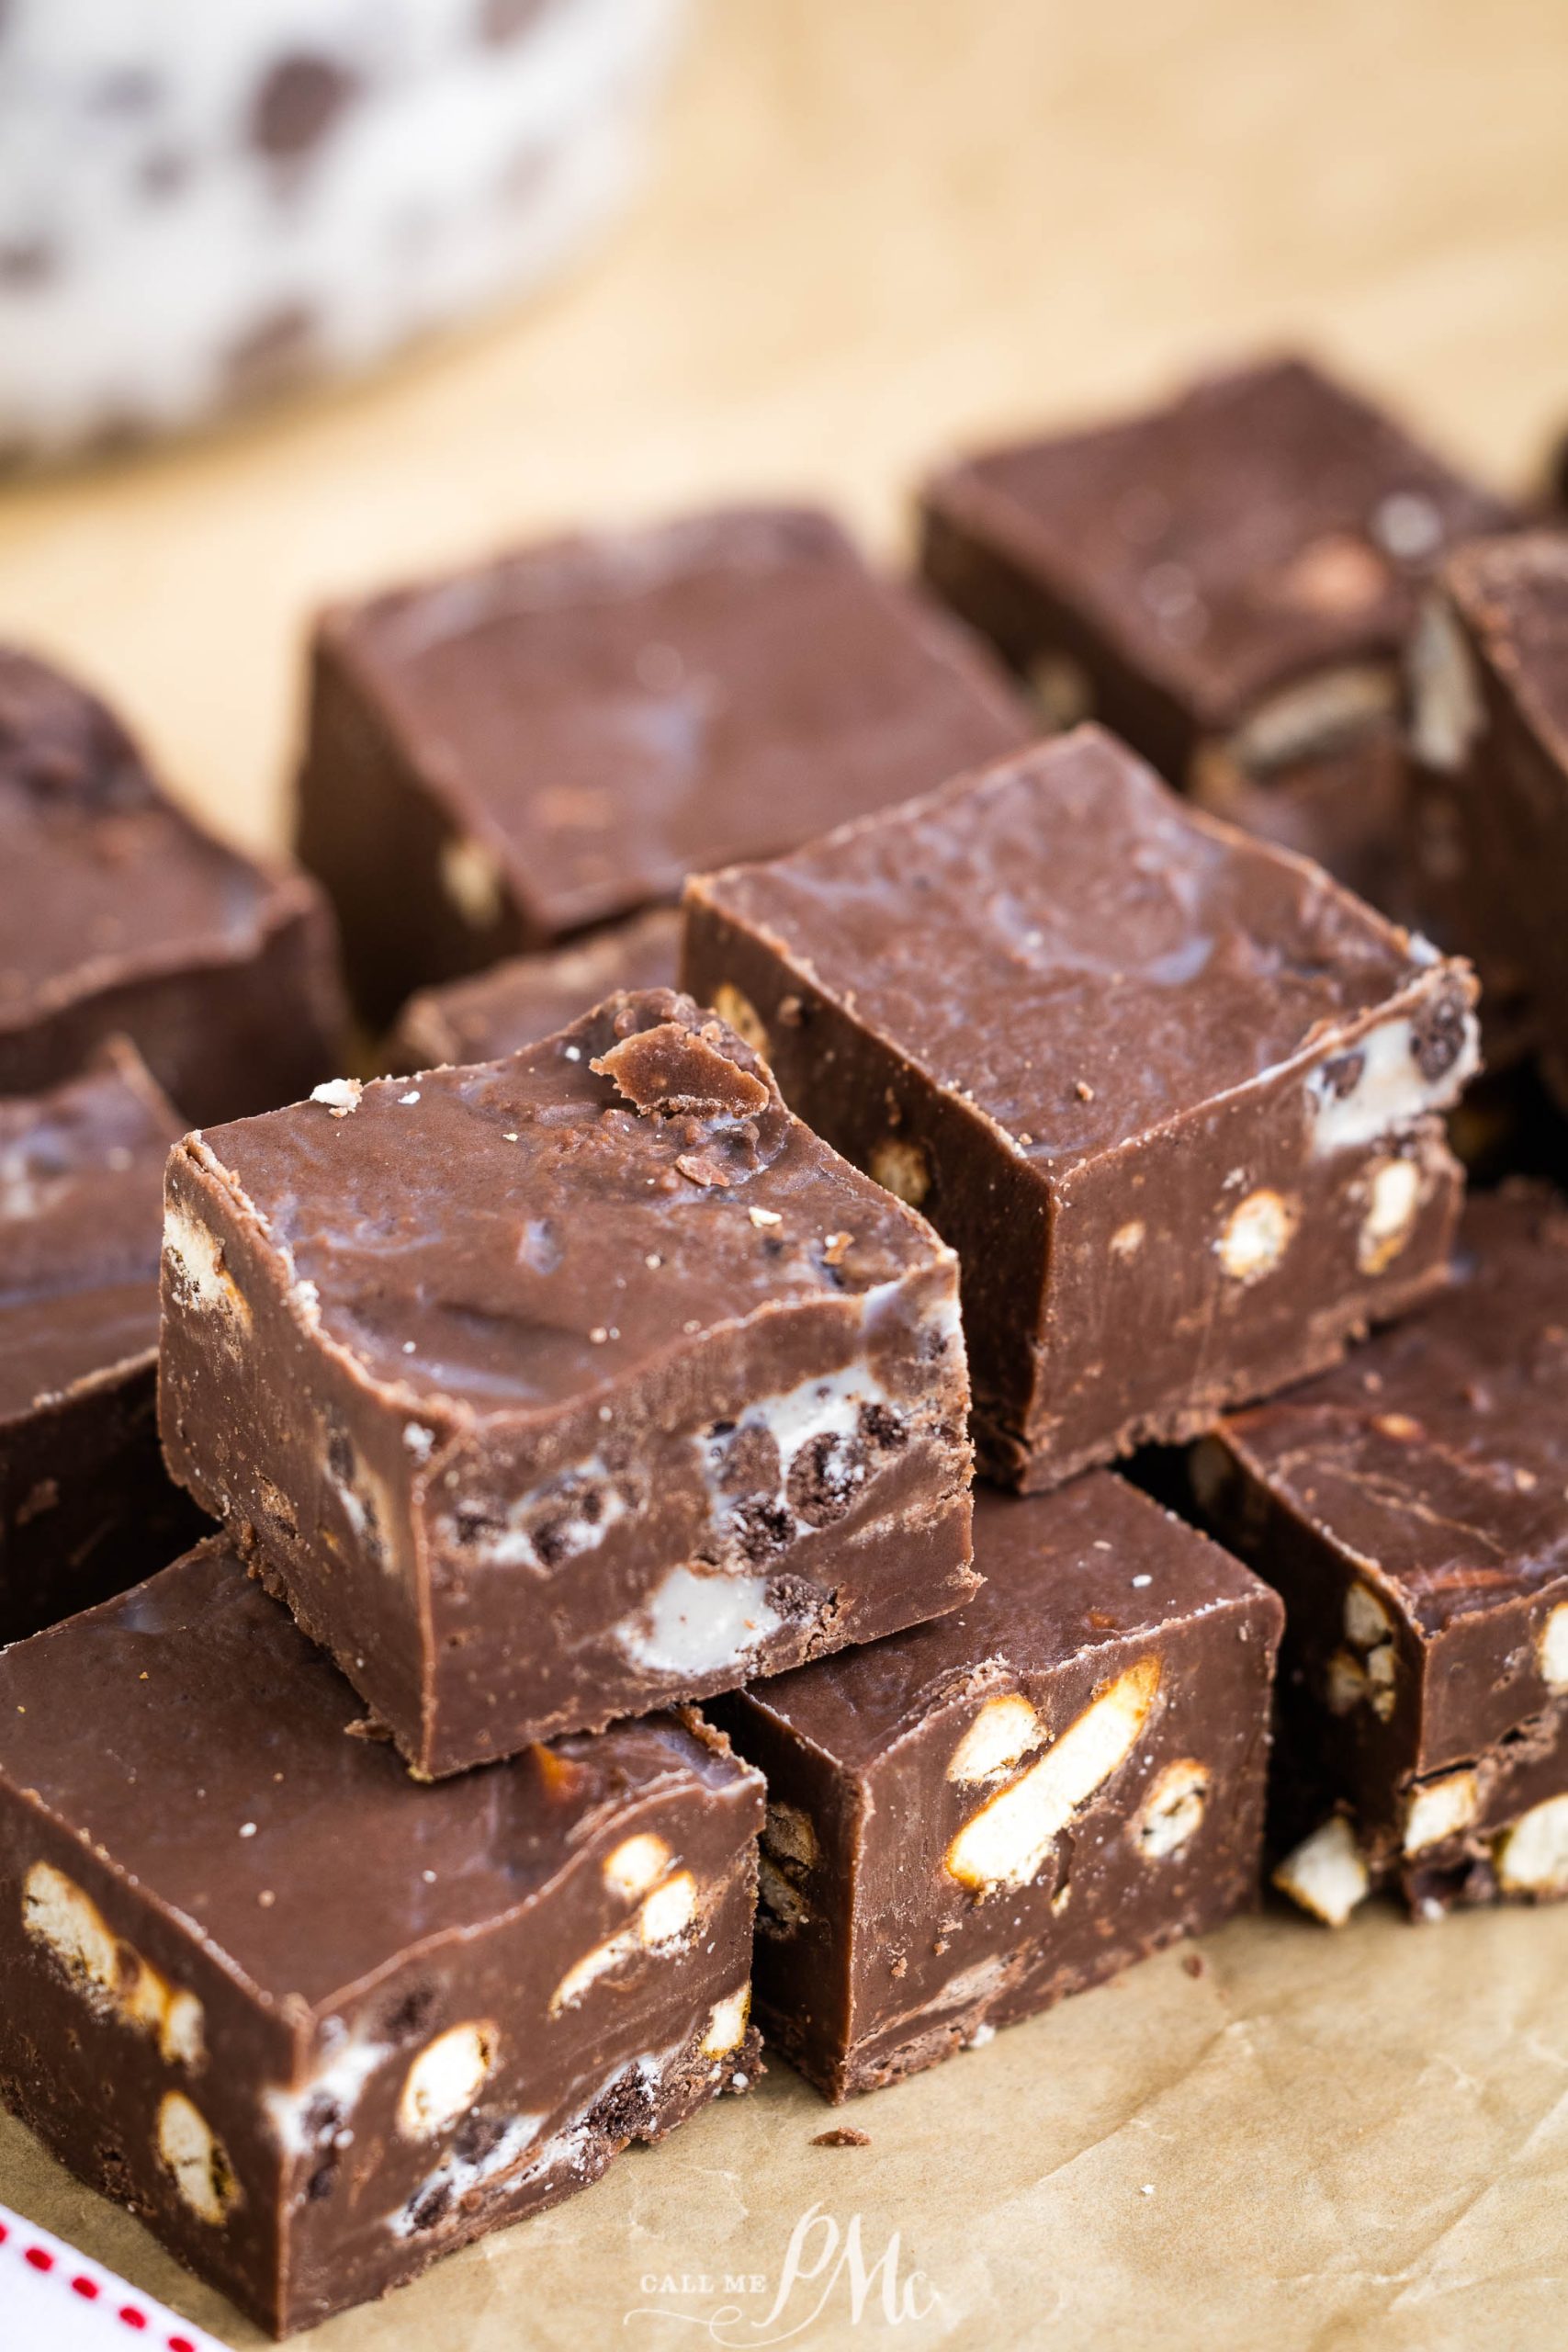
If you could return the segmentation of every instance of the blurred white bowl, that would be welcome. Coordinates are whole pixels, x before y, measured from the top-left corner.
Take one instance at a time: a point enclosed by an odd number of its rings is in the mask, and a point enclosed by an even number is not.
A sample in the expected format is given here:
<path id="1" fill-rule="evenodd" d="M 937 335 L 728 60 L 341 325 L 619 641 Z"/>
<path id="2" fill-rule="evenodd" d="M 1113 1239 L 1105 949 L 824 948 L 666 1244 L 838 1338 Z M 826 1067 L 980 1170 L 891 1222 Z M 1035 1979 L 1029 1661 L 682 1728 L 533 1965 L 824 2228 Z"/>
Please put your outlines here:
<path id="1" fill-rule="evenodd" d="M 683 0 L 0 0 L 0 459 L 21 462 L 186 426 L 283 385 L 366 367 L 413 334 L 466 316 L 547 276 L 614 210 L 632 185 Z"/>

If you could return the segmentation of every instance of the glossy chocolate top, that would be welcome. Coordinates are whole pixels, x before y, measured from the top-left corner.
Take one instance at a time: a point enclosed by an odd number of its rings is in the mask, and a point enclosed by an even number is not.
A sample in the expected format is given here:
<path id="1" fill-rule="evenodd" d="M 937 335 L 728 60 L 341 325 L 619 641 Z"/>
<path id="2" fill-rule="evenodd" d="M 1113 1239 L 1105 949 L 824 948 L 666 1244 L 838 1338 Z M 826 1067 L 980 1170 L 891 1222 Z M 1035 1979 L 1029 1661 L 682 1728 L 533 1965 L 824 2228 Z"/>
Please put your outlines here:
<path id="1" fill-rule="evenodd" d="M 998 450 L 950 469 L 928 486 L 928 503 L 1087 618 L 1137 673 L 1158 680 L 1201 728 L 1227 729 L 1269 690 L 1322 666 L 1397 654 L 1413 616 L 1414 583 L 1453 541 L 1508 526 L 1508 511 L 1407 436 L 1393 420 L 1301 360 L 1287 359 L 1204 379 L 1168 405 L 1109 425 Z"/>
<path id="2" fill-rule="evenodd" d="M 161 1094 L 133 1048 L 118 1040 L 104 1049 L 86 1073 L 44 1095 L 0 1101 L 0 1421 L 25 1412 L 37 1401 L 155 1349 L 158 1334 L 158 1271 L 164 1169 L 185 1124 Z"/>
<path id="3" fill-rule="evenodd" d="M 297 1995 L 317 2009 L 411 1948 L 489 1924 L 525 1905 L 631 1803 L 682 1784 L 723 1792 L 750 1777 L 712 1734 L 705 1740 L 669 1713 L 560 1742 L 438 1785 L 413 1782 L 389 1744 L 347 1733 L 364 1708 L 336 1669 L 248 1576 L 225 1538 L 217 1535 L 141 1586 L 0 1655 L 0 1780 L 37 1800 L 161 1905 L 185 1916 L 267 1998 Z"/>
<path id="4" fill-rule="evenodd" d="M 270 1245 L 285 1251 L 325 1335 L 436 1422 L 468 1414 L 545 1415 L 771 1308 L 868 1291 L 948 1255 L 921 1218 L 841 1159 L 786 1110 L 770 1076 L 735 1034 L 668 989 L 615 997 L 560 1035 L 502 1061 L 332 1091 L 348 1109 L 316 1101 L 206 1133 L 200 1154 L 262 1218 Z"/>
<path id="5" fill-rule="evenodd" d="M 1490 541 L 1460 550 L 1445 568 L 1445 583 L 1466 618 L 1487 662 L 1546 749 L 1560 763 L 1568 764 L 1568 532 L 1538 531 L 1508 539 Z"/>
<path id="6" fill-rule="evenodd" d="M 1020 1498 L 977 1488 L 974 1526 L 975 1565 L 987 1582 L 962 1608 L 943 1618 L 750 1686 L 750 1698 L 847 1769 L 863 1768 L 951 1698 L 983 1684 L 988 1669 L 1037 1675 L 1098 1647 L 1260 1600 L 1264 1589 L 1232 1555 L 1111 1473 L 1096 1470 L 1046 1495 Z"/>
<path id="7" fill-rule="evenodd" d="M 1334 1372 L 1224 1423 L 1225 1438 L 1263 1478 L 1344 1549 L 1375 1565 L 1404 1592 L 1414 1614 L 1430 1630 L 1568 1573 L 1568 1203 L 1542 1188 L 1523 1185 L 1473 1197 L 1465 1212 L 1452 1287 L 1433 1307 L 1379 1333 Z"/>
<path id="8" fill-rule="evenodd" d="M 59 673 L 17 650 L 0 647 L 0 1025 L 10 1025 L 130 977 L 177 967 L 193 950 L 235 953 L 251 947 L 284 883 L 205 834 L 161 792 L 130 737 L 103 704 Z"/>
<path id="9" fill-rule="evenodd" d="M 995 757 L 1037 730 L 988 656 L 935 609 L 871 572 L 836 524 L 815 511 L 727 511 L 626 536 L 579 538 L 524 551 L 443 582 L 406 589 L 325 616 L 321 632 L 381 709 L 402 752 L 466 833 L 484 841 L 542 928 L 559 933 L 676 893 L 687 870 L 774 850 Z"/>
<path id="10" fill-rule="evenodd" d="M 1111 735 L 1091 725 L 900 809 L 861 822 L 771 864 L 735 869 L 692 884 L 726 916 L 776 937 L 791 963 L 945 1090 L 964 1093 L 1037 1162 L 1061 1166 L 1114 1147 L 1302 1055 L 1336 1026 L 1384 1002 L 1431 964 L 1431 955 L 1308 864 L 1195 812 Z"/>
<path id="11" fill-rule="evenodd" d="M 394 1069 L 409 1069 L 495 1058 L 547 1038 L 616 991 L 676 986 L 682 917 L 675 908 L 658 908 L 555 952 L 512 958 L 474 978 L 418 992 L 405 1006 L 388 1046 Z"/>

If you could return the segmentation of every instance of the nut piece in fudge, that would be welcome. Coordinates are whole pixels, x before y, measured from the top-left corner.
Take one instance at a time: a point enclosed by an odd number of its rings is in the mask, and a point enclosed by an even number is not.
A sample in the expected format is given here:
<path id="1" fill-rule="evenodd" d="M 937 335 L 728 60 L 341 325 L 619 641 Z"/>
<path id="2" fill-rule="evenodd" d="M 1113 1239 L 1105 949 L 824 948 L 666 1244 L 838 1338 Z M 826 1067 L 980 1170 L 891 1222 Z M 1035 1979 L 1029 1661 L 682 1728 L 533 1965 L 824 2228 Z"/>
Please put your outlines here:
<path id="1" fill-rule="evenodd" d="M 1181 785 L 1227 766 L 1263 778 L 1347 741 L 1400 707 L 1399 661 L 1423 578 L 1454 541 L 1509 526 L 1508 509 L 1411 439 L 1393 419 L 1301 359 L 1283 358 L 1214 376 L 1145 414 L 981 455 L 940 473 L 924 489 L 925 576 L 1071 719 L 1096 715 Z"/>
<path id="2" fill-rule="evenodd" d="M 1485 999 L 1522 1012 L 1540 1037 L 1542 1068 L 1559 1101 L 1568 1108 L 1568 533 L 1539 532 L 1465 548 L 1449 561 L 1423 615 L 1411 651 L 1418 880 L 1434 929 L 1473 955 L 1484 984 Z"/>
<path id="3" fill-rule="evenodd" d="M 119 1039 L 104 1046 L 84 1074 L 41 1095 L 0 1101 L 0 1644 L 20 1638 L 162 1567 L 203 1531 L 201 1516 L 164 1475 L 155 1422 L 159 1242 L 164 1161 L 185 1125 L 159 1091 L 131 1046 Z"/>
<path id="4" fill-rule="evenodd" d="M 336 1658 L 418 1771 L 446 1774 L 543 1737 L 719 1690 L 952 1609 L 971 1590 L 968 1396 L 953 1257 L 920 1218 L 841 1160 L 786 1110 L 765 1068 L 732 1031 L 670 990 L 619 996 L 558 1037 L 497 1063 L 319 1091 L 312 1102 L 189 1139 L 170 1167 L 160 1421 L 173 1474 L 253 1545 L 257 1567 Z"/>
<path id="5" fill-rule="evenodd" d="M 1472 978 L 1344 892 L 1317 868 L 1194 812 L 1111 736 L 1092 726 L 774 862 L 694 880 L 688 889 L 685 984 L 762 1042 L 787 1101 L 818 1133 L 926 1215 L 959 1252 L 978 1442 L 987 1468 L 1014 1483 L 1041 1487 L 1150 1440 L 1197 1434 L 1218 1409 L 1330 1364 L 1353 1333 L 1407 1306 L 1441 1283 L 1461 1184 L 1438 1117 L 1476 1064 Z"/>
<path id="6" fill-rule="evenodd" d="M 0 1093 L 35 1093 L 73 1076 L 112 1034 L 130 1036 L 165 1092 L 189 1119 L 225 1119 L 297 1098 L 341 1064 L 344 1019 L 331 917 L 317 888 L 294 869 L 263 867 L 208 836 L 162 792 L 126 731 L 101 703 L 57 672 L 17 650 L 0 647 Z"/>
<path id="7" fill-rule="evenodd" d="M 1272 1833 L 1285 1855 L 1276 1883 L 1312 1913 L 1337 1925 L 1376 1886 L 1393 1886 L 1423 1918 L 1461 1904 L 1568 1894 L 1568 1205 L 1542 1188 L 1517 1186 L 1472 1199 L 1464 1215 L 1453 1288 L 1426 1313 L 1376 1338 L 1329 1375 L 1224 1422 L 1192 1454 L 1193 1489 L 1208 1521 L 1281 1593 L 1288 1613 L 1280 1679 Z"/>
<path id="8" fill-rule="evenodd" d="M 280 2335 L 410 2278 L 453 2247 L 581 2189 L 631 2140 L 654 2140 L 756 2069 L 747 1998 L 761 1783 L 695 1715 L 658 1714 L 433 1789 L 412 1782 L 387 1746 L 355 1736 L 354 1692 L 217 1536 L 141 1586 L 0 1657 L 0 2097 L 82 2180 L 133 2209 L 186 2264 Z"/>
<path id="9" fill-rule="evenodd" d="M 556 951 L 512 958 L 486 972 L 417 993 L 405 1005 L 387 1043 L 385 1060 L 393 1071 L 493 1059 L 544 1040 L 617 991 L 671 987 L 677 983 L 682 924 L 678 908 L 659 907 Z"/>
<path id="10" fill-rule="evenodd" d="M 1263 1824 L 1270 1679 L 1282 1615 L 1277 1597 L 1226 1554 L 1111 1474 L 1097 1472 L 1045 1498 L 977 1498 L 975 1537 L 982 1589 L 953 1616 L 714 1702 L 714 1713 L 769 1783 L 754 1972 L 763 2032 L 830 2098 L 875 2087 L 932 2064 L 1190 1934 L 1201 1933 L 1256 1898 Z"/>
<path id="11" fill-rule="evenodd" d="M 354 988 L 368 1017 L 386 1019 L 411 988 L 457 976 L 676 896 L 688 870 L 789 847 L 833 823 L 924 790 L 1030 738 L 1036 724 L 991 656 L 935 605 L 874 573 L 829 517 L 810 510 L 721 511 L 650 529 L 537 546 L 452 578 L 328 612 L 316 633 L 310 733 L 300 786 L 299 852 L 338 903 Z"/>

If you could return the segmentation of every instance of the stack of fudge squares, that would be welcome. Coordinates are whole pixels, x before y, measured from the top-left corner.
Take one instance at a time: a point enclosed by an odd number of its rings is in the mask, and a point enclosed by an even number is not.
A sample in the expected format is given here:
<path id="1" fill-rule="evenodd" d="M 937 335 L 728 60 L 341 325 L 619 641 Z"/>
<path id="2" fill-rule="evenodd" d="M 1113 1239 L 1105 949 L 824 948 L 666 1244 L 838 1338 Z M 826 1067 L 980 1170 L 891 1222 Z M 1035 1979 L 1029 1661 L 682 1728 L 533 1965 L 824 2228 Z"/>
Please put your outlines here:
<path id="1" fill-rule="evenodd" d="M 34 661 L 0 658 L 0 2095 L 81 2177 L 134 2207 L 178 2256 L 279 2335 L 393 2286 L 484 2231 L 554 2202 L 758 2074 L 764 2041 L 833 2100 L 890 2084 L 1255 1903 L 1263 1874 L 1329 1924 L 1384 1889 L 1426 1918 L 1461 1904 L 1568 1894 L 1568 1205 L 1538 1174 L 1465 1197 L 1455 1146 L 1540 1171 L 1568 1095 L 1568 554 L 1311 367 L 1286 361 L 1210 380 L 1148 416 L 953 465 L 924 489 L 920 585 L 879 576 L 825 515 L 765 507 L 543 547 L 324 615 L 315 637 L 295 869 L 261 869 L 196 831 L 100 704 Z M 350 1077 L 330 899 L 355 1004 L 394 1076 Z M 1511 1091 L 1465 1126 L 1483 1032 Z"/>

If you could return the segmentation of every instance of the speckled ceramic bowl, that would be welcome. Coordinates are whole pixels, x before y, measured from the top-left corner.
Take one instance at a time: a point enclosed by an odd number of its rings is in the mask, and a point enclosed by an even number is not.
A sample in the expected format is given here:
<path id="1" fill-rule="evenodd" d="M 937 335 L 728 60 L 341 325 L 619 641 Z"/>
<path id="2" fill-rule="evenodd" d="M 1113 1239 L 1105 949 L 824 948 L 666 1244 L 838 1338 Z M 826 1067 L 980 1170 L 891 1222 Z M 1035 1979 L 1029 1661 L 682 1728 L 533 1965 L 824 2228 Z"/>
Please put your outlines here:
<path id="1" fill-rule="evenodd" d="M 683 0 L 0 0 L 0 459 L 21 463 L 189 425 L 278 386 L 365 367 L 415 334 L 461 318 L 547 276 L 613 210 L 635 178 L 647 121 Z"/>

